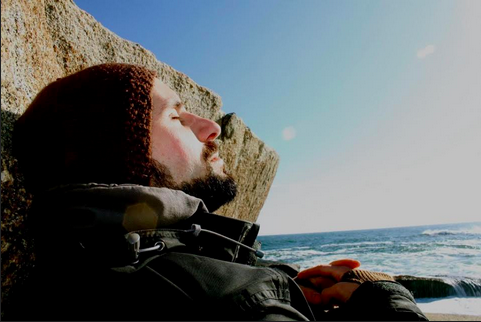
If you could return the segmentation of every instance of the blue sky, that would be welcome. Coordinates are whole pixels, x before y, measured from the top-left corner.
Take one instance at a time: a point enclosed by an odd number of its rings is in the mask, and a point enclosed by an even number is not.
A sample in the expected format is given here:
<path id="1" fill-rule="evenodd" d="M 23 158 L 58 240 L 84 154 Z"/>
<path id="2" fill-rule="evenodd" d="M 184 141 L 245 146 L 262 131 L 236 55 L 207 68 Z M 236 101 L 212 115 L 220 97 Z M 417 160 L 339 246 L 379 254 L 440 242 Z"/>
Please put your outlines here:
<path id="1" fill-rule="evenodd" d="M 373 1 L 285 1 L 281 0 L 247 1 L 163 1 L 75 0 L 77 5 L 92 15 L 106 27 L 122 37 L 140 44 L 154 53 L 159 60 L 190 76 L 196 82 L 215 91 L 222 97 L 225 112 L 235 112 L 264 141 L 279 153 L 281 162 L 273 187 L 259 218 L 262 235 L 431 224 L 481 220 L 481 34 L 481 1 Z"/>

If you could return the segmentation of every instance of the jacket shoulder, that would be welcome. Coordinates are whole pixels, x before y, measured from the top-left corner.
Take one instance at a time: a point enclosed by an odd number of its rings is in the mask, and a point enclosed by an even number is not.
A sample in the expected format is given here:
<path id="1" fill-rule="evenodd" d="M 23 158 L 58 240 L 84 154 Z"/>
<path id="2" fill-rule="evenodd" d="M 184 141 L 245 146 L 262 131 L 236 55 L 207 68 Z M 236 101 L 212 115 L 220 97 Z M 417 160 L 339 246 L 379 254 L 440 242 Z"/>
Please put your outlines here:
<path id="1" fill-rule="evenodd" d="M 181 290 L 202 307 L 201 312 L 217 312 L 222 319 L 232 319 L 233 315 L 242 319 L 251 320 L 257 320 L 274 313 L 297 320 L 306 320 L 314 318 L 302 293 L 295 283 L 287 274 L 280 270 L 270 268 L 249 266 L 186 253 L 169 253 L 147 263 L 148 269 L 157 273 Z"/>

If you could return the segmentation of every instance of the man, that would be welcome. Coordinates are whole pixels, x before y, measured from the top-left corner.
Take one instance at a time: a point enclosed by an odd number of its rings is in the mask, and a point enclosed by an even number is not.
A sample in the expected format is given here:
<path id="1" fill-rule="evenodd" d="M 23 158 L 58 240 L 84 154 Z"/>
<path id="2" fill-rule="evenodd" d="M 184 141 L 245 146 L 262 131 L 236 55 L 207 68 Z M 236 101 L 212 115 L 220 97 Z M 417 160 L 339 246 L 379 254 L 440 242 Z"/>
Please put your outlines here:
<path id="1" fill-rule="evenodd" d="M 221 130 L 215 122 L 187 112 L 179 96 L 157 78 L 156 73 L 142 67 L 124 64 L 105 64 L 89 68 L 53 82 L 41 91 L 17 123 L 14 135 L 15 151 L 26 178 L 26 184 L 36 195 L 29 218 L 36 243 L 36 266 L 29 281 L 17 294 L 15 304 L 5 313 L 8 319 L 41 320 L 297 320 L 330 319 L 425 319 L 409 292 L 385 274 L 358 270 L 359 262 L 347 259 L 315 267 L 298 273 L 288 265 L 258 260 L 262 255 L 255 240 L 259 228 L 256 224 L 219 216 L 211 213 L 236 196 L 236 184 L 223 165 L 215 141 Z"/>

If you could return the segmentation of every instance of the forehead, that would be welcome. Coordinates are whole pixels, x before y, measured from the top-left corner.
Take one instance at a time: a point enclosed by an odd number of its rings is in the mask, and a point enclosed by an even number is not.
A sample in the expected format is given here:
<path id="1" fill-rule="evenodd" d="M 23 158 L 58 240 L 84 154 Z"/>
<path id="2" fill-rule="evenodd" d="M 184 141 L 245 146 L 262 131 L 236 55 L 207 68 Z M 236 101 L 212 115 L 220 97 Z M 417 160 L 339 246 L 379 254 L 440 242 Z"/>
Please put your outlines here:
<path id="1" fill-rule="evenodd" d="M 155 77 L 152 89 L 153 114 L 157 115 L 167 108 L 173 108 L 177 103 L 181 102 L 180 98 L 179 98 L 178 94 L 171 89 L 159 79 Z"/>

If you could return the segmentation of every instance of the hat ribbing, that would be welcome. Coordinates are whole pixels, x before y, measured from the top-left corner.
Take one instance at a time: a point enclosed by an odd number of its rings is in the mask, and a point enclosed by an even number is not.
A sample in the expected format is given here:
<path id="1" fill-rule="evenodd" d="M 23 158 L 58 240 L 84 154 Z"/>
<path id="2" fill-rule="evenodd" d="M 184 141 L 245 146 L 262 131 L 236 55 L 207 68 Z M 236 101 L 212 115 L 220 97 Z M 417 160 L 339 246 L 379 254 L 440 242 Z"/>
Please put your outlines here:
<path id="1" fill-rule="evenodd" d="M 107 183 L 136 183 L 148 186 L 152 169 L 151 162 L 150 130 L 151 124 L 152 104 L 151 91 L 156 73 L 143 67 L 125 64 L 104 64 L 91 67 L 51 83 L 41 91 L 16 123 L 14 133 L 14 151 L 26 176 L 27 184 L 35 190 L 48 188 L 59 184 L 96 182 Z"/>

